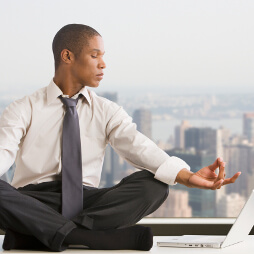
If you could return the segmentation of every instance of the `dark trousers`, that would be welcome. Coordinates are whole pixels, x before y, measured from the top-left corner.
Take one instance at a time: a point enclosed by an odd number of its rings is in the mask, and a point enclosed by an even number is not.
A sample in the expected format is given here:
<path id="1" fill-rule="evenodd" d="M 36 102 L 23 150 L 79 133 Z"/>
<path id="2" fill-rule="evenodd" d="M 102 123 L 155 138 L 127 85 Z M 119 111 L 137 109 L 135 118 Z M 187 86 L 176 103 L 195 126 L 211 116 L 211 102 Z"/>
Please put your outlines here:
<path id="1" fill-rule="evenodd" d="M 67 219 L 61 215 L 61 181 L 55 181 L 36 184 L 32 184 L 16 189 L 4 181 L 0 180 L 0 228 L 5 231 L 8 229 L 27 236 L 33 236 L 35 240 L 40 242 L 51 250 L 56 251 L 61 251 L 69 247 L 63 245 L 64 239 L 74 228 L 81 227 L 94 230 L 118 229 L 133 225 L 145 216 L 153 212 L 158 209 L 168 196 L 168 185 L 161 182 L 154 178 L 153 174 L 146 170 L 142 170 L 134 173 L 124 178 L 116 185 L 112 187 L 100 189 L 86 186 L 83 187 L 83 211 L 71 220 Z"/>

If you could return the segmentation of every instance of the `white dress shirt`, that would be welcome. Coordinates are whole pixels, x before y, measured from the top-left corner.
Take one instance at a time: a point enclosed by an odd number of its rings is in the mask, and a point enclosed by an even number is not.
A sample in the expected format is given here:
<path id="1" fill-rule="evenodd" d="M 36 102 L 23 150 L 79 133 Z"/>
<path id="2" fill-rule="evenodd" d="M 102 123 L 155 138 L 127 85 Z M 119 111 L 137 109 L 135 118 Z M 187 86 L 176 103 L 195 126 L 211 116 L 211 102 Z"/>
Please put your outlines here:
<path id="1" fill-rule="evenodd" d="M 3 112 L 0 119 L 0 177 L 11 167 L 15 160 L 16 167 L 13 179 L 11 185 L 17 188 L 31 183 L 35 184 L 48 181 L 57 180 L 61 180 L 61 151 L 62 129 L 65 112 L 65 108 L 58 96 L 63 94 L 60 88 L 56 85 L 52 79 L 49 85 L 38 90 L 32 94 L 12 102 Z M 132 119 L 121 106 L 105 98 L 99 96 L 94 92 L 84 87 L 75 95 L 71 98 L 76 98 L 80 93 L 85 96 L 78 100 L 77 109 L 79 117 L 82 157 L 83 184 L 94 187 L 98 187 L 100 182 L 102 168 L 106 146 L 109 143 L 117 153 L 133 166 L 142 170 L 147 170 L 153 173 L 156 179 L 173 186 L 178 172 L 184 168 L 191 169 L 184 161 L 179 158 L 169 156 L 152 141 L 136 130 L 136 124 L 132 122 Z"/>

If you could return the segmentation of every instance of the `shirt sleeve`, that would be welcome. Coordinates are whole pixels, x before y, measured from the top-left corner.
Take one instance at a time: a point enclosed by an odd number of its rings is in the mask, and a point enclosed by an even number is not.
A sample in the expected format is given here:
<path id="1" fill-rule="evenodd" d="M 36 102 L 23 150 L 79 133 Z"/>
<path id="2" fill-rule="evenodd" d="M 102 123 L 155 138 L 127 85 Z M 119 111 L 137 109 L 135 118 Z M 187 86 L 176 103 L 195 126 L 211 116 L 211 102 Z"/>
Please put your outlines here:
<path id="1" fill-rule="evenodd" d="M 17 152 L 19 149 L 19 145 L 23 136 L 25 136 L 28 123 L 29 108 L 25 106 L 24 99 L 19 100 L 15 101 L 8 106 L 3 112 L 0 118 L 0 177 L 7 172 L 14 162 L 16 157 Z"/>
<path id="2" fill-rule="evenodd" d="M 149 171 L 153 173 L 155 178 L 167 184 L 171 185 L 175 185 L 175 179 L 179 171 L 184 168 L 190 170 L 189 165 L 184 161 L 177 157 L 171 157 L 161 149 L 151 140 L 147 137 L 138 131 L 136 124 L 132 122 L 132 119 L 123 108 L 114 103 L 109 106 L 108 113 L 107 124 L 106 129 L 108 141 L 115 151 L 121 156 L 129 163 L 135 167 L 139 169 L 144 169 Z"/>

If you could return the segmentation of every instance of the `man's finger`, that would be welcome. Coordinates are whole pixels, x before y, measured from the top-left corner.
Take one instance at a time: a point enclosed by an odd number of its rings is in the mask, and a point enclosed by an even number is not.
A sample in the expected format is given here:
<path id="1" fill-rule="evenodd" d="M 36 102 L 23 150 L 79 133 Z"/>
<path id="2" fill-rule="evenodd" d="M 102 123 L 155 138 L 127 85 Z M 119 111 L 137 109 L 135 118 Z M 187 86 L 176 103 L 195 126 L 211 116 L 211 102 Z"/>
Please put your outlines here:
<path id="1" fill-rule="evenodd" d="M 210 189 L 215 190 L 219 188 L 223 185 L 224 180 L 222 179 L 214 183 L 213 187 Z"/>
<path id="2" fill-rule="evenodd" d="M 223 185 L 225 185 L 230 184 L 235 182 L 237 178 L 241 175 L 241 172 L 237 172 L 239 173 L 236 173 L 233 177 L 225 179 L 223 183 Z"/>
<path id="3" fill-rule="evenodd" d="M 213 164 L 209 165 L 208 168 L 213 171 L 215 171 L 221 164 L 222 162 L 223 164 L 223 159 L 224 158 L 220 157 L 216 159 Z"/>
<path id="4" fill-rule="evenodd" d="M 221 189 L 221 188 L 223 184 L 224 180 L 223 180 L 217 189 Z"/>
<path id="5" fill-rule="evenodd" d="M 224 181 L 225 177 L 225 167 L 226 163 L 224 162 L 223 161 L 219 167 L 219 173 L 217 179 L 218 180 L 223 179 Z"/>

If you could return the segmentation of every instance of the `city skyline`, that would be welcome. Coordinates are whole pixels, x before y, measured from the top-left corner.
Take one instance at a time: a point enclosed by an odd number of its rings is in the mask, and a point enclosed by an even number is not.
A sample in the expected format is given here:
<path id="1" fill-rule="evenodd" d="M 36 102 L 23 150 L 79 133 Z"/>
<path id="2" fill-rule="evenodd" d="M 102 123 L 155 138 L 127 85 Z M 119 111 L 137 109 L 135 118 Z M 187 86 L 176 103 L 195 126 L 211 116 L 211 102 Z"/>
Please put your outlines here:
<path id="1" fill-rule="evenodd" d="M 243 174 L 234 186 L 227 186 L 216 192 L 194 189 L 189 189 L 181 185 L 170 187 L 170 195 L 162 206 L 154 213 L 148 216 L 153 217 L 169 216 L 172 217 L 233 217 L 237 216 L 245 202 L 250 190 L 253 189 L 254 170 L 253 163 L 254 145 L 253 141 L 254 131 L 253 125 L 254 121 L 254 112 L 246 113 L 242 112 L 241 117 L 243 121 L 241 130 L 237 135 L 232 133 L 232 129 L 212 127 L 192 126 L 192 121 L 182 121 L 181 126 L 174 124 L 174 128 L 175 132 L 171 140 L 167 140 L 156 144 L 162 149 L 171 156 L 176 156 L 187 162 L 190 166 L 192 171 L 195 172 L 201 168 L 210 164 L 218 157 L 224 157 L 227 164 L 227 172 L 229 176 L 233 175 L 237 169 L 243 171 Z M 136 171 L 134 167 L 129 164 L 116 154 L 110 146 L 107 146 L 104 162 L 100 188 L 109 187 L 117 183 L 124 177 Z M 152 121 L 161 122 L 156 118 L 152 119 L 152 112 L 148 109 L 137 108 L 131 115 L 140 132 L 150 136 L 153 128 Z M 215 97 L 210 97 L 210 103 L 208 103 L 207 98 L 202 96 L 197 98 L 189 98 L 180 103 L 174 97 L 167 100 L 175 107 L 180 105 L 190 109 L 190 102 L 195 110 L 195 102 L 202 105 L 203 109 L 207 110 L 208 114 L 214 107 L 225 106 L 219 98 Z M 118 94 L 109 92 L 100 95 L 117 102 Z M 5 181 L 11 181 L 14 166 L 7 174 L 2 177 Z M 232 106 L 236 100 L 241 105 L 239 98 L 231 98 L 233 101 L 227 101 L 226 106 Z M 165 121 L 172 121 L 169 115 L 162 115 Z M 145 102 L 150 106 L 154 105 L 154 100 Z M 201 112 L 200 118 L 205 116 L 203 110 L 196 112 Z M 231 205 L 233 199 L 235 206 Z M 164 106 L 164 100 L 160 101 Z M 162 124 L 159 131 L 162 132 Z M 247 103 L 248 107 L 252 106 Z M 231 210 L 234 206 L 234 211 Z"/>
<path id="2" fill-rule="evenodd" d="M 157 142 L 158 141 L 166 142 L 173 134 L 175 125 L 179 125 L 182 120 L 188 120 L 193 127 L 207 127 L 218 128 L 222 126 L 229 129 L 236 134 L 242 133 L 242 113 L 252 112 L 254 108 L 254 94 L 249 94 L 245 96 L 241 95 L 230 95 L 224 96 L 220 95 L 216 96 L 208 95 L 198 95 L 186 96 L 182 95 L 174 96 L 168 96 L 164 94 L 153 94 L 133 95 L 131 99 L 124 94 L 120 94 L 113 92 L 114 96 L 118 97 L 117 103 L 123 107 L 129 115 L 132 115 L 135 110 L 142 108 L 151 110 L 152 116 L 152 139 Z M 23 97 L 21 96 L 15 97 L 15 95 L 11 96 L 6 96 L 2 94 L 0 96 L 0 116 L 4 109 L 13 101 Z M 103 93 L 98 93 L 98 95 L 112 94 L 111 90 Z"/>

